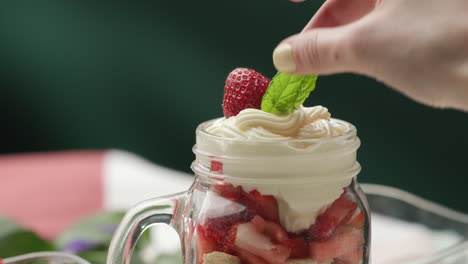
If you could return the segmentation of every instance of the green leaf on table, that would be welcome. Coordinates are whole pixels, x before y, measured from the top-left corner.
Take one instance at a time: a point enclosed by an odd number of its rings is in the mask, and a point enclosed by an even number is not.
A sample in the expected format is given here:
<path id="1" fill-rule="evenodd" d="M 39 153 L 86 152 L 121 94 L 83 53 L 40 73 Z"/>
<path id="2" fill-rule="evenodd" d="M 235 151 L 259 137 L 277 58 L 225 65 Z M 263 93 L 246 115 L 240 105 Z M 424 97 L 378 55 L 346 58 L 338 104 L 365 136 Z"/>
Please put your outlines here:
<path id="1" fill-rule="evenodd" d="M 57 249 L 51 243 L 41 238 L 33 232 L 26 230 L 22 228 L 18 225 L 11 221 L 6 219 L 0 219 L 0 258 L 5 258 L 27 253 L 39 251 L 51 251 Z"/>
<path id="2" fill-rule="evenodd" d="M 93 251 L 88 251 L 78 254 L 81 257 L 89 262 L 93 264 L 106 264 L 107 254 L 107 250 L 91 250 Z"/>
<path id="3" fill-rule="evenodd" d="M 89 251 L 83 252 L 77 255 L 93 264 L 106 264 L 107 254 L 107 250 L 91 250 L 93 251 Z M 133 255 L 133 256 L 131 260 L 131 264 L 146 264 L 139 255 L 140 255 L 137 250 Z M 154 262 L 154 264 L 163 264 L 165 263 Z M 180 262 L 174 263 L 172 264 L 181 264 L 182 262 L 181 260 Z"/>
<path id="4" fill-rule="evenodd" d="M 108 247 L 114 232 L 124 215 L 124 212 L 100 212 L 85 218 L 58 236 L 55 241 L 55 244 L 58 248 L 66 250 L 70 252 L 80 252 L 98 248 L 102 246 Z"/>
<path id="5" fill-rule="evenodd" d="M 55 245 L 60 249 L 68 252 L 76 254 L 94 264 L 105 264 L 108 248 L 114 233 L 121 221 L 124 215 L 124 212 L 100 212 L 84 218 L 67 230 L 59 235 L 55 241 Z M 138 253 L 143 248 L 147 246 L 150 240 L 150 232 L 144 232 L 137 243 L 134 256 L 132 259 L 132 264 L 144 264 Z"/>
<path id="6" fill-rule="evenodd" d="M 278 72 L 272 80 L 262 100 L 261 106 L 261 110 L 278 115 L 286 114 L 295 109 L 298 105 L 302 104 L 309 95 L 315 88 L 317 77 L 316 75 L 292 75 L 280 72 Z"/>
<path id="7" fill-rule="evenodd" d="M 0 218 L 0 237 L 5 234 L 9 234 L 10 233 L 18 230 L 22 230 L 22 228 L 14 222 L 8 219 L 4 218 Z"/>

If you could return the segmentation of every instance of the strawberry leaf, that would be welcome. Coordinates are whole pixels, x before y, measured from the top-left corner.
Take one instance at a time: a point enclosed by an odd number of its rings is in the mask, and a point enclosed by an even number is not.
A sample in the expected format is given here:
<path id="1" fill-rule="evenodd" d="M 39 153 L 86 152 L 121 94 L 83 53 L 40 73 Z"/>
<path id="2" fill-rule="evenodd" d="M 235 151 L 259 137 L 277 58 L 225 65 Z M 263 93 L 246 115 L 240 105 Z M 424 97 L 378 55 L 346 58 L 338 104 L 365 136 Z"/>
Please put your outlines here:
<path id="1" fill-rule="evenodd" d="M 312 91 L 314 90 L 317 78 L 317 75 L 291 75 L 280 72 L 278 72 L 272 80 L 262 100 L 261 106 L 261 110 L 278 115 L 285 114 L 295 109 L 298 105 L 302 104 Z"/>

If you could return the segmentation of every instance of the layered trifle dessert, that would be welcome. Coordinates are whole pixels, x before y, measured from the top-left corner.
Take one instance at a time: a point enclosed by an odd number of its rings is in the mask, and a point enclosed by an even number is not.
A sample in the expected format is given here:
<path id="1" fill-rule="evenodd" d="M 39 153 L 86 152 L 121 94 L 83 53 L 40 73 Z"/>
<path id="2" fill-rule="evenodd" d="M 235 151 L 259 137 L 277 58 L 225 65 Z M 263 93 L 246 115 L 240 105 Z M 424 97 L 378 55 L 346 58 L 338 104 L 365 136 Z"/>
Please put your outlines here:
<path id="1" fill-rule="evenodd" d="M 360 143 L 353 125 L 332 117 L 327 108 L 321 106 L 305 107 L 301 105 L 315 86 L 316 76 L 287 75 L 279 72 L 271 81 L 254 70 L 239 68 L 231 72 L 226 81 L 223 105 L 224 117 L 202 124 L 197 131 L 197 143 L 195 147 L 197 158 L 194 170 L 199 176 L 203 174 L 211 179 L 194 231 L 197 241 L 198 264 L 205 264 L 280 264 L 284 263 L 319 264 L 350 264 L 367 263 L 368 215 L 355 179 L 360 167 L 356 160 L 356 151 Z"/>

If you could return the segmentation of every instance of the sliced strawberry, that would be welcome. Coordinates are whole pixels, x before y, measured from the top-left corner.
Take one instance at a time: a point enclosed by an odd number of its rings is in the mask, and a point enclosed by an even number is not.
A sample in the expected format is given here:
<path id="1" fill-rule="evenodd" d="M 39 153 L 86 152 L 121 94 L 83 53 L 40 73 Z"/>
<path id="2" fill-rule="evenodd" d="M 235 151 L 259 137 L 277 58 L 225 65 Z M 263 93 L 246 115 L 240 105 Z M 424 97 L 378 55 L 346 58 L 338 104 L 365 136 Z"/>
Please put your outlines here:
<path id="1" fill-rule="evenodd" d="M 342 262 L 340 263 L 347 264 L 358 264 L 361 262 L 363 254 L 363 250 L 359 248 L 351 252 L 337 258 L 334 263 L 338 260 Z"/>
<path id="2" fill-rule="evenodd" d="M 313 241 L 309 243 L 310 249 L 310 254 L 311 258 L 318 262 L 321 262 L 347 255 L 348 254 L 357 250 L 360 249 L 364 242 L 362 230 L 351 228 L 338 228 L 335 233 L 329 240 L 325 241 Z"/>
<path id="3" fill-rule="evenodd" d="M 362 229 L 364 226 L 364 219 L 365 221 L 364 212 L 362 211 L 360 211 L 359 214 L 356 215 L 352 218 L 350 220 L 347 225 L 348 225 L 355 228 Z"/>
<path id="4" fill-rule="evenodd" d="M 230 254 L 232 253 L 234 249 L 234 245 L 237 233 L 237 229 L 239 224 L 236 224 L 232 226 L 227 233 L 221 240 L 218 246 L 217 247 L 217 251 L 218 251 Z"/>
<path id="5" fill-rule="evenodd" d="M 237 115 L 241 111 L 247 108 L 251 108 L 260 109 L 261 101 L 270 82 L 270 80 L 254 70 L 243 68 L 235 68 L 228 76 L 225 82 L 223 104 L 223 113 L 226 118 Z"/>
<path id="6" fill-rule="evenodd" d="M 216 247 L 216 241 L 214 237 L 210 236 L 209 232 L 202 226 L 201 225 L 197 225 L 197 241 L 198 259 L 198 263 L 203 263 L 203 255 L 215 251 Z"/>
<path id="7" fill-rule="evenodd" d="M 219 161 L 213 160 L 211 160 L 210 165 L 210 171 L 213 172 L 221 174 L 223 173 L 223 163 Z"/>
<path id="8" fill-rule="evenodd" d="M 291 257 L 298 258 L 305 258 L 309 256 L 309 247 L 307 242 L 302 236 L 290 238 L 285 230 L 279 224 L 269 221 L 264 220 L 263 218 L 257 215 L 251 221 L 257 232 L 262 233 L 269 237 L 273 243 L 280 244 L 286 247 L 291 249 Z"/>
<path id="9" fill-rule="evenodd" d="M 245 210 L 240 212 L 214 218 L 205 218 L 202 224 L 210 234 L 212 236 L 218 239 L 222 239 L 228 232 L 231 227 L 236 224 L 250 221 L 253 217 L 255 213 Z"/>
<path id="10" fill-rule="evenodd" d="M 257 214 L 263 217 L 264 219 L 278 223 L 279 223 L 278 207 L 276 199 L 270 195 L 263 195 L 259 192 L 257 190 L 253 190 L 247 193 L 243 190 L 241 186 L 234 187 L 232 184 L 226 183 L 220 183 L 222 184 L 217 184 L 212 187 L 212 190 L 219 195 L 229 200 L 238 202 L 243 205 L 246 206 L 252 217 L 252 213 Z"/>
<path id="11" fill-rule="evenodd" d="M 291 249 L 291 253 L 290 258 L 294 258 L 301 259 L 308 258 L 310 253 L 309 246 L 308 242 L 306 241 L 304 237 L 300 236 L 292 238 L 291 238 L 284 242 L 285 243 L 282 244 Z"/>
<path id="12" fill-rule="evenodd" d="M 261 217 L 257 215 L 249 222 L 252 223 L 255 228 L 257 232 L 262 233 L 264 233 L 266 224 L 267 224 L 265 220 Z"/>
<path id="13" fill-rule="evenodd" d="M 237 248 L 235 250 L 236 255 L 241 259 L 243 264 L 269 264 L 269 263 L 260 257 L 258 256 L 241 249 Z"/>
<path id="14" fill-rule="evenodd" d="M 273 222 L 267 221 L 265 221 L 265 228 L 264 233 L 271 238 L 273 242 L 283 244 L 289 239 L 288 235 L 284 229 L 278 224 Z"/>
<path id="15" fill-rule="evenodd" d="M 354 202 L 345 197 L 345 193 L 338 198 L 338 199 L 334 201 L 328 209 L 321 215 L 317 217 L 316 223 L 309 228 L 308 236 L 310 240 L 315 241 L 324 241 L 328 239 L 332 236 L 336 229 L 339 225 L 347 223 L 348 221 L 354 213 L 358 205 Z"/>
<path id="16" fill-rule="evenodd" d="M 249 198 L 254 200 L 256 204 L 257 213 L 261 216 L 267 220 L 273 221 L 277 223 L 279 223 L 279 219 L 278 206 L 276 199 L 271 195 L 263 195 L 259 192 L 256 190 L 252 190 L 249 194 Z"/>
<path id="17" fill-rule="evenodd" d="M 241 186 L 234 187 L 232 184 L 226 183 L 219 183 L 221 184 L 217 184 L 213 185 L 212 190 L 220 196 L 230 200 L 233 201 L 237 201 L 240 199 L 243 192 Z"/>
<path id="18" fill-rule="evenodd" d="M 275 244 L 271 242 L 269 237 L 265 235 L 258 232 L 255 226 L 251 223 L 245 223 L 239 225 L 237 231 L 235 245 L 238 249 L 252 254 L 262 258 L 268 262 L 272 264 L 283 264 L 290 255 L 290 249 L 287 248 L 281 245 Z"/>
<path id="19" fill-rule="evenodd" d="M 339 259 L 335 259 L 332 263 L 333 264 L 347 264 L 345 262 Z"/>

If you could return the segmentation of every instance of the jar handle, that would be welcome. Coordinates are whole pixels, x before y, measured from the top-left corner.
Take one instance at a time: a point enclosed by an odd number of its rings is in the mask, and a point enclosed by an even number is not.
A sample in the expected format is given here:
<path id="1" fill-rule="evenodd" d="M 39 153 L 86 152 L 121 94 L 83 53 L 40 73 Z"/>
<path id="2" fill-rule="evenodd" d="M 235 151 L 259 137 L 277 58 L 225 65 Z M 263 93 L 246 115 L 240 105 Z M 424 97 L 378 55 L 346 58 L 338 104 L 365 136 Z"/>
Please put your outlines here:
<path id="1" fill-rule="evenodd" d="M 183 223 L 181 215 L 185 202 L 189 192 L 184 192 L 151 199 L 139 203 L 128 210 L 115 232 L 110 244 L 106 264 L 130 264 L 134 248 L 143 232 L 150 227 L 157 224 L 165 224 L 171 226 L 180 236 Z"/>

